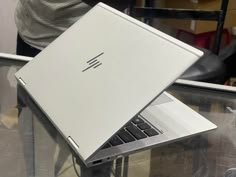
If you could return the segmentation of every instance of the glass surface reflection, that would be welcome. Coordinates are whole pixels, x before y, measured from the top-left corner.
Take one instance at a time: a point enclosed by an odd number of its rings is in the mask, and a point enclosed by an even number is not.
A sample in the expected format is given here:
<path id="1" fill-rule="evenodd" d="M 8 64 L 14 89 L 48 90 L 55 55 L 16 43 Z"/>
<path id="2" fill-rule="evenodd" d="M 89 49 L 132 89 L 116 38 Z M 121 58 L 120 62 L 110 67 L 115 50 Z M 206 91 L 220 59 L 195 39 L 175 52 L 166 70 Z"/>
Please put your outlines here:
<path id="1" fill-rule="evenodd" d="M 14 77 L 14 73 L 23 65 L 23 63 L 7 62 L 0 60 L 0 134 L 1 138 L 0 149 L 0 175 L 6 177 L 18 176 L 21 177 L 49 177 L 58 176 L 63 177 L 70 176 L 77 176 L 74 169 L 73 160 L 74 159 L 76 170 L 80 176 L 91 177 L 121 176 L 136 177 L 185 177 L 194 176 L 219 177 L 235 175 L 236 161 L 236 132 L 234 131 L 236 127 L 236 94 L 232 92 L 220 91 L 175 84 L 168 89 L 169 92 L 214 123 L 218 126 L 217 130 L 206 133 L 174 143 L 148 150 L 136 153 L 124 158 L 121 158 L 115 161 L 90 168 L 85 167 L 78 158 L 73 158 L 73 152 L 66 143 L 50 122 L 35 106 L 27 95 L 21 89 L 17 87 L 17 83 Z"/>

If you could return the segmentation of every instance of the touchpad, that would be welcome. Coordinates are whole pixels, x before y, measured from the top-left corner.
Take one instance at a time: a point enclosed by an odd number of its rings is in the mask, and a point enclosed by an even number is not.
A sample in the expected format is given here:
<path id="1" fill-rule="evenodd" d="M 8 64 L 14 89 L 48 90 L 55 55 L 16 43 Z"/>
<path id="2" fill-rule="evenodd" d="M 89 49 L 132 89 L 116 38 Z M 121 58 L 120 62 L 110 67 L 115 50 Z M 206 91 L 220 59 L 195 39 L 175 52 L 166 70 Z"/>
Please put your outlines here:
<path id="1" fill-rule="evenodd" d="M 174 101 L 169 97 L 167 95 L 164 91 L 163 93 L 154 100 L 150 105 L 151 106 L 162 104 Z"/>

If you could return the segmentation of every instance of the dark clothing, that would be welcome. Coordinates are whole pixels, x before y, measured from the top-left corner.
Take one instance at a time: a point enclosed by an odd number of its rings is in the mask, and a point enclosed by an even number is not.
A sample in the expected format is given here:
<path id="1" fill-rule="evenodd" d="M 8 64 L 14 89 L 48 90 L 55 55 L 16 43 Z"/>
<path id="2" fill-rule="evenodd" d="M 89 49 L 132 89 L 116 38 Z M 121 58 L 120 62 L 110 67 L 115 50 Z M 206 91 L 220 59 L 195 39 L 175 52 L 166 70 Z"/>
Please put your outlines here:
<path id="1" fill-rule="evenodd" d="M 29 45 L 23 41 L 19 34 L 17 35 L 17 39 L 16 54 L 19 55 L 33 57 L 34 57 L 40 52 L 42 51 L 40 50 L 35 48 Z"/>

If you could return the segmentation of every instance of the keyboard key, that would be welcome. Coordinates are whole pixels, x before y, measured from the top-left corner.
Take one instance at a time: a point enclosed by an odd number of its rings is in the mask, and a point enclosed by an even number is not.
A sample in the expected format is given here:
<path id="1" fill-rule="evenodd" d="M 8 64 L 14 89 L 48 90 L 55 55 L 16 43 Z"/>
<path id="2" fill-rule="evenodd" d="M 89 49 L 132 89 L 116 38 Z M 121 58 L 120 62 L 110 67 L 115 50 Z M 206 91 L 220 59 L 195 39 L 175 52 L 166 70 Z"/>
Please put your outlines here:
<path id="1" fill-rule="evenodd" d="M 120 132 L 125 132 L 126 131 L 125 128 L 123 128 L 118 131 Z"/>
<path id="2" fill-rule="evenodd" d="M 142 130 L 150 129 L 152 127 L 146 123 L 143 123 L 136 125 Z"/>
<path id="3" fill-rule="evenodd" d="M 148 137 L 140 130 L 135 126 L 133 126 L 125 128 L 137 139 L 139 139 L 137 140 L 141 139 Z"/>
<path id="4" fill-rule="evenodd" d="M 152 128 L 150 129 L 148 129 L 144 131 L 148 136 L 154 136 L 159 134 L 157 131 Z"/>
<path id="5" fill-rule="evenodd" d="M 141 118 L 137 116 L 138 117 L 133 118 L 132 122 L 135 124 L 137 124 L 144 123 L 144 122 Z"/>
<path id="6" fill-rule="evenodd" d="M 111 144 L 110 143 L 107 143 L 101 148 L 104 149 L 111 147 Z"/>
<path id="7" fill-rule="evenodd" d="M 122 131 L 118 133 L 118 136 L 126 143 L 130 142 L 135 141 L 135 138 L 126 131 Z"/>
<path id="8" fill-rule="evenodd" d="M 128 122 L 125 126 L 126 127 L 134 125 L 131 123 L 133 122 Z"/>
<path id="9" fill-rule="evenodd" d="M 119 139 L 119 137 L 115 135 L 115 136 L 111 138 L 110 142 L 112 146 L 114 146 L 119 145 L 124 143 Z"/>

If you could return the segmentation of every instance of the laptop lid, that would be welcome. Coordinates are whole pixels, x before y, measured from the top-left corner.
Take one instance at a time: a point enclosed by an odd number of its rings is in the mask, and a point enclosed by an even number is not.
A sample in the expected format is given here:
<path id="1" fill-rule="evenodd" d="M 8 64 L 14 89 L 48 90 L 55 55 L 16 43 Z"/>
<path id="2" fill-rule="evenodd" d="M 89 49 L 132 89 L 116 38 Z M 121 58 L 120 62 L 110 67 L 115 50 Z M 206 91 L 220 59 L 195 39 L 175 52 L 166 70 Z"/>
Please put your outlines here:
<path id="1" fill-rule="evenodd" d="M 202 52 L 171 37 L 124 14 L 100 2 L 85 15 L 31 61 L 15 74 L 18 80 L 39 106 L 67 140 L 78 154 L 85 161 L 91 156 L 119 130 L 126 123 L 133 117 L 142 110 L 202 55 Z"/>

